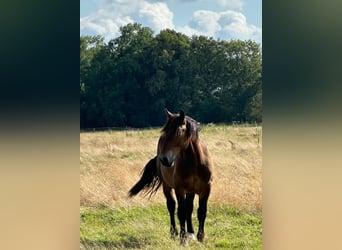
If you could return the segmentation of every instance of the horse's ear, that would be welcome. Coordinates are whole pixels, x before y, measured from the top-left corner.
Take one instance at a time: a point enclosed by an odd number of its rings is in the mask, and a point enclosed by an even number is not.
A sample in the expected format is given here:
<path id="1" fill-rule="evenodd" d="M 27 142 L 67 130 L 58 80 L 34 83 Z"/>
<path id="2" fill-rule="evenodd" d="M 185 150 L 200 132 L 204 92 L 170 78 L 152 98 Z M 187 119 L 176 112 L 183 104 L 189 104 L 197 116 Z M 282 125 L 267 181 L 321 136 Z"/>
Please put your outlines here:
<path id="1" fill-rule="evenodd" d="M 182 120 L 184 120 L 185 116 L 184 111 L 182 110 L 180 110 L 179 115 Z"/>
<path id="2" fill-rule="evenodd" d="M 164 109 L 168 119 L 172 119 L 174 116 L 170 111 L 169 112 L 167 108 L 166 108 Z"/>

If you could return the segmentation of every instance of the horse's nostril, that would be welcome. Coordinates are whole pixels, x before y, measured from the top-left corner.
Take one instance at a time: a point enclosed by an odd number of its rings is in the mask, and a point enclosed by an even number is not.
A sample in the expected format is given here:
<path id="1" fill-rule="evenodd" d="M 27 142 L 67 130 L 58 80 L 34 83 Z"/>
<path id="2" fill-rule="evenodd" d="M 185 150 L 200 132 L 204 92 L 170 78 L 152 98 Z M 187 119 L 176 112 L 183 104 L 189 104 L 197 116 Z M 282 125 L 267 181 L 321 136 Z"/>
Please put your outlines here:
<path id="1" fill-rule="evenodd" d="M 165 166 L 170 167 L 172 166 L 174 162 L 172 161 L 168 161 L 170 160 L 166 157 L 164 157 L 160 159 L 161 163 Z"/>
<path id="2" fill-rule="evenodd" d="M 163 157 L 162 159 L 161 157 L 161 162 L 162 164 L 167 166 L 168 165 L 168 161 L 167 157 Z"/>

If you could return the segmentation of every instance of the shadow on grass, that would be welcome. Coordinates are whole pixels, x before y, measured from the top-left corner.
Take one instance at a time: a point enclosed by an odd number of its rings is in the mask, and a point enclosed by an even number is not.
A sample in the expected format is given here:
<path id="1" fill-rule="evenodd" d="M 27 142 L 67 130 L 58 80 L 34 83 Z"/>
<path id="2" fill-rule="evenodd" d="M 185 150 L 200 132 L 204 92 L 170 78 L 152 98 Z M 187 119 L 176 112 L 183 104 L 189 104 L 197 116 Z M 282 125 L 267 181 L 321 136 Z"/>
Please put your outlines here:
<path id="1" fill-rule="evenodd" d="M 126 248 L 133 249 L 142 249 L 146 246 L 151 244 L 151 242 L 146 239 L 144 239 L 138 238 L 128 234 L 122 233 L 120 235 L 119 233 L 120 239 L 121 240 L 105 240 L 101 239 L 97 240 L 89 239 L 81 239 L 81 244 L 83 245 L 84 249 L 128 249 Z"/>

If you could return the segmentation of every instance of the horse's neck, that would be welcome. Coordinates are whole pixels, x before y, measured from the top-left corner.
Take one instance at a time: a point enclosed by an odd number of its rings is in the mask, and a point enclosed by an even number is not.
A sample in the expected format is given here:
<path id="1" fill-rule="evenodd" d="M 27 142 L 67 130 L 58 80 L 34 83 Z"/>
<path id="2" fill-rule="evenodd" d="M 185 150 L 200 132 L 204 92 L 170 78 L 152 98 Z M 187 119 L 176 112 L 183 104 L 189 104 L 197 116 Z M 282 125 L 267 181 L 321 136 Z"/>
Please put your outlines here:
<path id="1" fill-rule="evenodd" d="M 189 148 L 192 152 L 195 157 L 195 161 L 199 164 L 201 165 L 205 165 L 204 154 L 202 147 L 201 142 L 199 138 L 195 138 L 197 139 L 195 140 L 190 141 L 189 146 Z"/>

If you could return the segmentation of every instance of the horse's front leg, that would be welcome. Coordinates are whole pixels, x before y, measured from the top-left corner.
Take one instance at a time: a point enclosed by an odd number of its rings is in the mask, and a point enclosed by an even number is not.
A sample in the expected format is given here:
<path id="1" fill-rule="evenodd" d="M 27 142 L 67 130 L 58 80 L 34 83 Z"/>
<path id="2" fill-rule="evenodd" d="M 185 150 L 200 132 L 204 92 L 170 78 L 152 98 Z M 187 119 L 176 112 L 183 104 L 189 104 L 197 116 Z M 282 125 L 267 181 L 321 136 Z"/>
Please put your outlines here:
<path id="1" fill-rule="evenodd" d="M 163 182 L 163 191 L 164 195 L 166 198 L 167 207 L 169 212 L 170 218 L 170 224 L 171 222 L 170 230 L 171 238 L 174 239 L 175 239 L 178 234 L 177 227 L 176 229 L 175 219 L 174 215 L 175 211 L 176 202 L 172 194 L 172 189 L 164 184 Z"/>
<path id="2" fill-rule="evenodd" d="M 193 204 L 194 196 L 195 198 L 195 193 L 188 193 L 186 194 L 185 205 L 186 215 L 187 233 L 187 237 L 190 239 L 195 239 L 193 226 L 192 221 Z"/>
<path id="3" fill-rule="evenodd" d="M 186 199 L 185 192 L 182 190 L 175 190 L 176 192 L 176 194 L 178 205 L 177 213 L 180 225 L 180 244 L 182 245 L 186 245 L 186 233 L 185 229 L 186 213 L 186 206 L 185 197 Z"/>
<path id="4" fill-rule="evenodd" d="M 197 236 L 197 238 L 199 242 L 203 242 L 205 234 L 204 231 L 204 223 L 206 218 L 207 210 L 207 202 L 209 197 L 210 191 L 210 185 L 207 190 L 203 192 L 199 195 L 199 207 L 197 211 L 197 215 L 199 223 L 199 228 Z"/>

